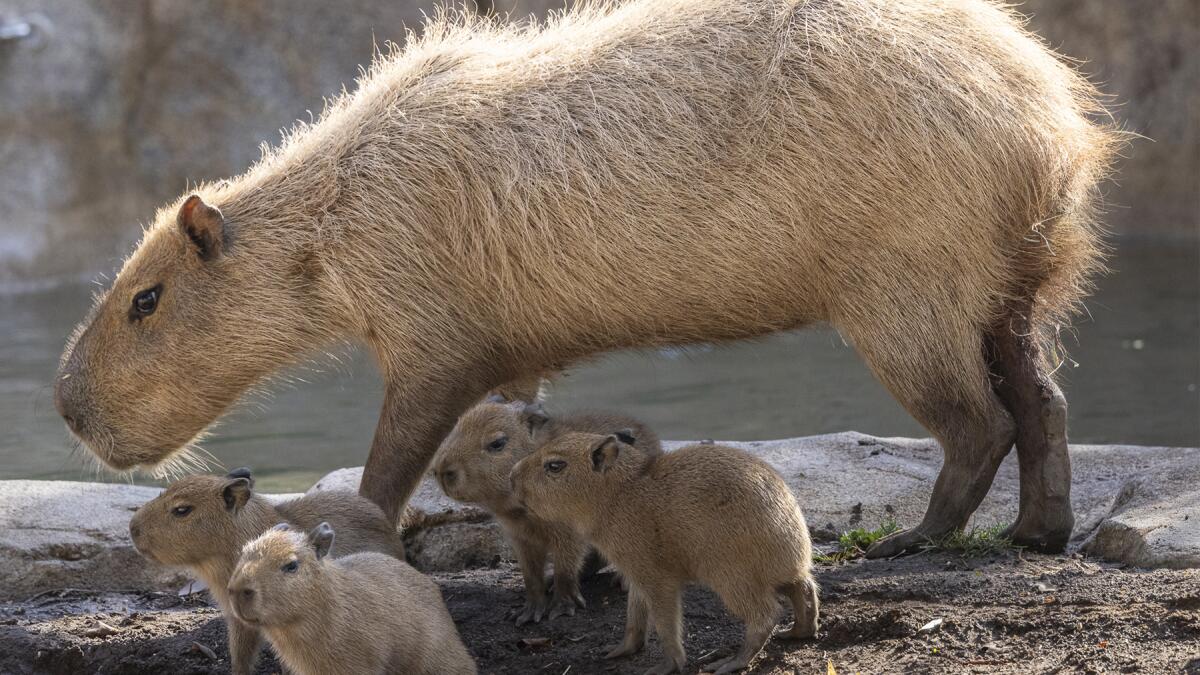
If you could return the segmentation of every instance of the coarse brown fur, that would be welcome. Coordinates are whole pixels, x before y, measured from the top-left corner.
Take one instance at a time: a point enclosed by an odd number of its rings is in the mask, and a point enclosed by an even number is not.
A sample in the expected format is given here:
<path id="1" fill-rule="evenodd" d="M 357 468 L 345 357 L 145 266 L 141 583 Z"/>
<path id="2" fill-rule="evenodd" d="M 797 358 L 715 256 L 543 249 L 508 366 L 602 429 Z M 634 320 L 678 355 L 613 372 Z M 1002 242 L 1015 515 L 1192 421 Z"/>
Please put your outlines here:
<path id="1" fill-rule="evenodd" d="M 354 493 L 342 491 L 321 491 L 276 504 L 253 492 L 253 482 L 247 470 L 236 470 L 228 476 L 192 475 L 175 481 L 161 494 L 138 509 L 130 523 L 131 537 L 137 549 L 145 556 L 162 564 L 186 566 L 205 582 L 224 613 L 229 635 L 232 671 L 237 675 L 252 674 L 261 643 L 258 630 L 239 621 L 232 615 L 226 590 L 243 545 L 278 523 L 289 523 L 299 528 L 311 528 L 325 521 L 335 524 L 340 534 L 339 554 L 373 550 L 404 560 L 404 550 L 400 535 L 376 505 Z M 180 516 L 176 509 L 188 509 Z"/>
<path id="2" fill-rule="evenodd" d="M 548 522 L 529 513 L 513 501 L 509 476 L 513 466 L 545 442 L 571 431 L 601 433 L 628 432 L 637 451 L 649 458 L 661 454 L 661 443 L 655 434 L 639 420 L 621 414 L 595 411 L 553 416 L 546 413 L 541 403 L 505 402 L 492 399 L 478 404 L 463 414 L 441 445 L 433 463 L 433 472 L 444 492 L 453 499 L 482 506 L 492 513 L 503 527 L 516 552 L 526 587 L 526 605 L 516 616 L 517 625 L 540 621 L 545 614 L 552 620 L 562 614 L 574 615 L 576 607 L 585 606 L 579 588 L 579 575 L 590 546 L 566 525 Z M 547 559 L 554 565 L 553 595 L 548 608 L 544 575 Z"/>
<path id="3" fill-rule="evenodd" d="M 357 553 L 335 559 L 327 554 L 335 546 L 335 530 L 324 522 L 306 535 L 279 525 L 245 546 L 227 589 L 237 618 L 262 629 L 283 663 L 298 675 L 331 675 L 336 673 L 438 675 L 468 675 L 477 672 L 474 662 L 463 644 L 436 583 L 399 559 L 373 552 Z"/>
<path id="4" fill-rule="evenodd" d="M 818 603 L 808 530 L 796 499 L 782 478 L 765 462 L 733 447 L 697 443 L 651 459 L 649 464 L 614 435 L 571 433 L 545 444 L 515 467 L 512 475 L 516 499 L 532 512 L 548 520 L 567 523 L 596 547 L 629 581 L 629 612 L 624 643 L 609 653 L 610 658 L 640 651 L 645 642 L 647 617 L 651 617 L 667 658 L 655 672 L 664 673 L 685 668 L 680 605 L 684 584 L 697 581 L 713 589 L 729 609 L 746 623 L 746 639 L 740 652 L 711 668 L 718 674 L 745 668 L 770 637 L 778 616 L 777 592 L 789 597 L 797 617 L 789 637 L 813 637 L 817 630 Z"/>
<path id="5" fill-rule="evenodd" d="M 990 383 L 999 371 L 1036 374 L 1011 383 L 1023 402 L 1048 392 L 1057 331 L 1081 299 L 1102 255 L 1095 215 L 1100 185 L 1119 142 L 1090 83 L 1023 27 L 1016 11 L 985 0 L 636 0 L 588 3 L 540 26 L 513 27 L 462 16 L 436 18 L 402 48 L 378 59 L 353 92 L 336 98 L 315 125 L 302 124 L 243 176 L 197 187 L 200 198 L 168 204 L 64 352 L 55 405 L 98 457 L 112 467 L 155 466 L 176 456 L 251 386 L 312 351 L 341 340 L 362 341 L 375 353 L 386 381 L 384 405 L 360 489 L 395 520 L 455 419 L 492 387 L 605 351 L 741 339 L 824 321 L 838 328 L 892 393 L 940 442 L 947 456 L 922 524 L 877 543 L 873 556 L 898 552 L 967 523 L 1022 426 L 1038 421 L 1021 457 L 1026 488 L 1015 534 L 1022 541 L 1060 549 L 1070 532 L 1069 465 L 1046 434 L 1065 439 L 1065 405 L 1015 420 Z M 1029 342 L 1014 352 L 993 347 L 1019 324 L 1027 327 Z M 137 314 L 137 293 L 160 288 L 156 311 Z"/>

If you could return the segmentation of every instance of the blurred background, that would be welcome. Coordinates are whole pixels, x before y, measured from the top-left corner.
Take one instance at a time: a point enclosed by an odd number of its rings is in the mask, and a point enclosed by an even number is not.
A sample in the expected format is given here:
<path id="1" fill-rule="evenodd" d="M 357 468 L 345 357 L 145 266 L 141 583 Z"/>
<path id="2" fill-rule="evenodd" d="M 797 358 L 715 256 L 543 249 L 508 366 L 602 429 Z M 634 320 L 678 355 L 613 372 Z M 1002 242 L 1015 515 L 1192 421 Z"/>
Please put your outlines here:
<path id="1" fill-rule="evenodd" d="M 92 467 L 72 453 L 69 436 L 53 409 L 50 383 L 64 340 L 90 304 L 90 295 L 116 271 L 158 206 L 180 195 L 190 183 L 241 173 L 293 120 L 319 114 L 325 97 L 351 82 L 379 43 L 403 40 L 405 27 L 417 30 L 435 3 L 418 0 L 147 0 L 0 0 L 0 478 L 97 478 Z M 1075 59 L 1112 99 L 1112 108 L 1124 128 L 1147 137 L 1131 144 L 1108 191 L 1113 249 L 1112 268 L 1066 343 L 1075 362 L 1064 367 L 1073 442 L 1200 446 L 1200 92 L 1200 4 L 1194 0 L 1032 0 L 1017 7 L 1051 46 Z M 926 435 L 880 386 L 835 332 L 818 329 L 722 348 L 609 355 L 574 369 L 551 389 L 551 407 L 619 407 L 641 415 L 667 438 L 750 440 L 853 430 L 879 435 Z M 296 374 L 302 380 L 244 405 L 224 420 L 206 448 L 226 466 L 251 465 L 267 489 L 303 489 L 328 469 L 364 462 L 383 393 L 369 359 L 354 351 Z M 561 2 L 497 0 L 479 8 L 521 21 L 561 7 Z"/>

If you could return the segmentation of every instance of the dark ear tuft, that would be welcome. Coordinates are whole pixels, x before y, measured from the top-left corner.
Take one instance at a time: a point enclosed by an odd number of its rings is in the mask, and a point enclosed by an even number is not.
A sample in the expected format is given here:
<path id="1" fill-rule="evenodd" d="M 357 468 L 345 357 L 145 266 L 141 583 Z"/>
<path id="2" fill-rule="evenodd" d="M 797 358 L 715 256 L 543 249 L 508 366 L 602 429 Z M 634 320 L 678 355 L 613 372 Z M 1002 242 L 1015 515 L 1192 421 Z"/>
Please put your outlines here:
<path id="1" fill-rule="evenodd" d="M 308 534 L 308 538 L 316 553 L 316 558 L 321 559 L 328 555 L 334 542 L 334 531 L 328 522 L 322 522 Z"/>
<path id="2" fill-rule="evenodd" d="M 190 195 L 182 205 L 177 216 L 177 224 L 196 248 L 201 259 L 207 261 L 219 257 L 223 250 L 225 222 L 222 213 L 216 208 L 208 205 L 197 195 Z"/>
<path id="3" fill-rule="evenodd" d="M 244 478 L 248 480 L 251 488 L 254 486 L 254 480 L 250 468 L 246 467 L 240 467 L 232 470 L 227 474 L 227 478 Z"/>
<path id="4" fill-rule="evenodd" d="M 223 487 L 222 496 L 227 510 L 235 512 L 239 511 L 249 499 L 252 494 L 252 484 L 250 479 L 243 477 L 235 477 L 227 480 Z"/>
<path id="5" fill-rule="evenodd" d="M 619 454 L 619 446 L 617 437 L 614 435 L 608 435 L 593 448 L 592 455 L 593 470 L 598 471 L 605 472 L 613 466 Z"/>
<path id="6" fill-rule="evenodd" d="M 619 441 L 627 445 L 636 445 L 636 437 L 632 428 L 624 428 L 613 433 Z"/>

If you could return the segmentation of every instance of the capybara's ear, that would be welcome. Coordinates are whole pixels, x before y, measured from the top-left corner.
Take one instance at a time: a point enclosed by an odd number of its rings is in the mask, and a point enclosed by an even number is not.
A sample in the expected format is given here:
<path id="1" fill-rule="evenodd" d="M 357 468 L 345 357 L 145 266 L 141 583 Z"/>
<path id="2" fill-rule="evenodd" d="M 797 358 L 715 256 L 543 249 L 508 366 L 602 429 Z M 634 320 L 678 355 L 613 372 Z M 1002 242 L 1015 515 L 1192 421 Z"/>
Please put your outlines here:
<path id="1" fill-rule="evenodd" d="M 616 461 L 619 453 L 619 445 L 617 436 L 611 434 L 602 440 L 592 449 L 592 460 L 594 471 L 605 472 L 611 468 Z"/>
<path id="2" fill-rule="evenodd" d="M 632 428 L 624 428 L 613 433 L 619 441 L 627 445 L 636 445 L 636 437 Z"/>
<path id="3" fill-rule="evenodd" d="M 200 258 L 207 261 L 217 258 L 223 250 L 225 219 L 218 209 L 207 204 L 197 195 L 190 195 L 180 208 L 177 218 L 177 223 L 181 230 L 197 249 Z"/>
<path id="4" fill-rule="evenodd" d="M 252 489 L 254 485 L 254 480 L 250 468 L 246 467 L 240 467 L 232 470 L 227 474 L 227 478 L 244 478 L 248 480 Z"/>
<path id="5" fill-rule="evenodd" d="M 334 530 L 328 522 L 322 522 L 308 534 L 308 539 L 316 554 L 317 559 L 323 559 L 330 551 L 334 541 Z"/>
<path id="6" fill-rule="evenodd" d="M 252 494 L 251 481 L 244 477 L 228 478 L 223 487 L 222 496 L 227 510 L 234 512 L 239 511 L 245 504 Z"/>
<path id="7" fill-rule="evenodd" d="M 545 424 L 549 418 L 540 402 L 534 402 L 525 405 L 521 413 L 521 419 L 528 428 L 531 433 Z"/>

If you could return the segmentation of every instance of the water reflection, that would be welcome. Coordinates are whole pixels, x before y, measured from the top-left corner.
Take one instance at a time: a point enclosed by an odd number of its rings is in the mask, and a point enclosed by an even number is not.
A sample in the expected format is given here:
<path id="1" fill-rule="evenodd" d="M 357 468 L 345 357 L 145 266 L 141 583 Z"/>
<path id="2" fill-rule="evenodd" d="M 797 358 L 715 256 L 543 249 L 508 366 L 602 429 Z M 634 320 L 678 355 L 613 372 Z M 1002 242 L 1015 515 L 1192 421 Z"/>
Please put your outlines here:
<path id="1" fill-rule="evenodd" d="M 868 373 L 855 353 L 829 329 L 817 329 L 707 350 L 614 354 L 574 370 L 552 388 L 552 406 L 616 407 L 634 412 L 656 427 L 664 438 L 767 439 L 853 429 L 879 435 L 926 435 Z M 1121 240 L 1113 268 L 1088 306 L 1091 316 L 1077 325 L 1078 345 L 1066 340 L 1077 365 L 1061 373 L 1071 407 L 1071 441 L 1200 447 L 1200 242 L 1189 239 L 1171 242 Z M 252 465 L 266 490 L 304 488 L 328 469 L 364 462 L 382 397 L 381 382 L 365 355 L 351 354 L 338 365 L 294 374 L 303 380 L 276 387 L 273 397 L 248 401 L 225 419 L 205 447 L 227 466 Z M 0 478 L 95 479 L 91 466 L 73 455 L 67 433 L 53 410 L 50 385 L 63 340 L 89 305 L 89 288 L 74 286 L 51 291 L 0 296 Z"/>

